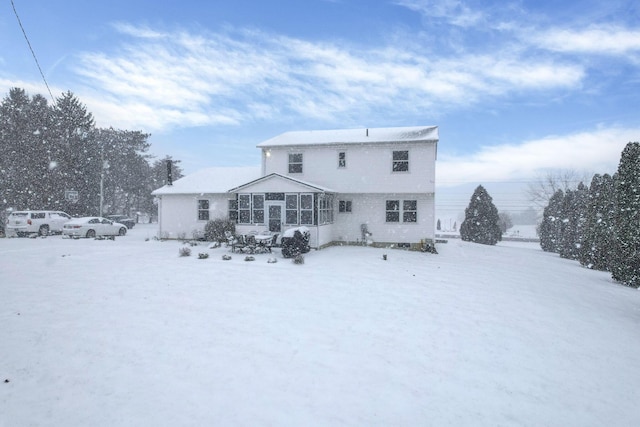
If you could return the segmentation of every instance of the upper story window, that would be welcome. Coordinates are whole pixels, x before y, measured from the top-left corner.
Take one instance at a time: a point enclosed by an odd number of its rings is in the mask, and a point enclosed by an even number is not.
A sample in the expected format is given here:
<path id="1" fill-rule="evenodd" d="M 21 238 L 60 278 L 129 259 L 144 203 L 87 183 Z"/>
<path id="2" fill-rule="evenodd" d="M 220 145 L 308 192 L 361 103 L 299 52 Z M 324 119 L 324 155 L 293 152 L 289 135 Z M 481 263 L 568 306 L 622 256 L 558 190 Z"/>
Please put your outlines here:
<path id="1" fill-rule="evenodd" d="M 392 172 L 409 172 L 409 152 L 405 150 L 402 151 L 393 151 L 392 156 L 393 161 L 392 164 Z"/>
<path id="2" fill-rule="evenodd" d="M 209 200 L 203 200 L 198 200 L 198 220 L 203 220 L 208 221 L 209 219 Z"/>
<path id="3" fill-rule="evenodd" d="M 288 165 L 289 173 L 302 173 L 303 171 L 303 154 L 301 153 L 290 153 L 289 156 L 289 161 Z"/>
<path id="4" fill-rule="evenodd" d="M 346 152 L 342 151 L 340 152 L 338 152 L 338 168 L 346 168 Z"/>

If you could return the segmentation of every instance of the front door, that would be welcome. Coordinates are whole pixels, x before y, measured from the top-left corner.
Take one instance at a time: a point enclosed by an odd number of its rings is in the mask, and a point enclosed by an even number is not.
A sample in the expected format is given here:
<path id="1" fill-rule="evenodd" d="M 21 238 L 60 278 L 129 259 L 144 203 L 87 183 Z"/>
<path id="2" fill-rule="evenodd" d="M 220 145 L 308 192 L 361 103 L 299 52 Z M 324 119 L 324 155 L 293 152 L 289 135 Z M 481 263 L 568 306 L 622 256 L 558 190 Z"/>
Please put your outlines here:
<path id="1" fill-rule="evenodd" d="M 282 225 L 284 221 L 284 202 L 267 202 L 267 222 L 270 232 L 275 232 L 280 233 L 282 230 Z"/>

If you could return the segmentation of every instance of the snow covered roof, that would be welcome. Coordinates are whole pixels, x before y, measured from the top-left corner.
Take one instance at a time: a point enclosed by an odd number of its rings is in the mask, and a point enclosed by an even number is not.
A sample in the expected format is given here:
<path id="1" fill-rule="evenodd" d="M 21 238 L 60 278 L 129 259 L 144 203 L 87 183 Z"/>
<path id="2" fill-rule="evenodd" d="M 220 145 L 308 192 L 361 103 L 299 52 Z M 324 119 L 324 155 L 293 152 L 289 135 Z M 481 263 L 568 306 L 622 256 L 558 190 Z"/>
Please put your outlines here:
<path id="1" fill-rule="evenodd" d="M 297 179 L 287 176 L 276 173 L 271 173 L 271 174 L 264 176 L 250 182 L 245 183 L 235 188 L 230 189 L 229 192 L 238 192 L 245 189 L 267 181 L 274 180 L 279 180 L 279 182 L 286 181 L 302 186 L 311 191 L 317 191 L 331 193 L 337 192 L 326 187 L 315 184 Z"/>
<path id="2" fill-rule="evenodd" d="M 347 144 L 359 144 L 405 142 L 426 141 L 434 142 L 439 140 L 438 130 L 438 126 L 415 126 L 411 127 L 373 128 L 330 130 L 298 131 L 286 132 L 263 142 L 257 145 L 258 148 L 281 146 L 318 145 Z"/>
<path id="3" fill-rule="evenodd" d="M 261 168 L 257 166 L 249 167 L 217 167 L 204 169 L 191 174 L 177 180 L 171 186 L 166 185 L 152 192 L 152 195 L 183 194 L 225 193 L 229 190 L 261 177 Z"/>

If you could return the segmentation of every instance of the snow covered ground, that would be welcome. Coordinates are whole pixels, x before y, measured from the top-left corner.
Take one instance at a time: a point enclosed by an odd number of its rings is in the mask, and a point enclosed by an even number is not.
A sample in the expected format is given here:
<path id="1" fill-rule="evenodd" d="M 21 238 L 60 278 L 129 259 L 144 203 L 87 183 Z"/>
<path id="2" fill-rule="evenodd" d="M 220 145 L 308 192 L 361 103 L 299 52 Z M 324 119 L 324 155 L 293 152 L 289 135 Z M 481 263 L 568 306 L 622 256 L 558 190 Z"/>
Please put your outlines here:
<path id="1" fill-rule="evenodd" d="M 439 246 L 439 255 L 358 247 L 335 247 L 308 253 L 302 266 L 278 257 L 278 263 L 267 263 L 268 254 L 257 254 L 254 262 L 245 262 L 241 254 L 223 262 L 227 248 L 194 247 L 192 257 L 177 257 L 181 243 L 154 241 L 155 226 L 141 224 L 117 240 L 0 239 L 0 426 L 175 426 L 179 425 L 376 426 L 450 425 L 455 426 L 640 426 L 640 368 L 640 292 L 613 283 L 607 273 L 591 271 L 539 249 L 536 243 L 503 242 L 493 248 L 453 239 Z M 197 259 L 198 251 L 210 253 L 209 259 Z"/>

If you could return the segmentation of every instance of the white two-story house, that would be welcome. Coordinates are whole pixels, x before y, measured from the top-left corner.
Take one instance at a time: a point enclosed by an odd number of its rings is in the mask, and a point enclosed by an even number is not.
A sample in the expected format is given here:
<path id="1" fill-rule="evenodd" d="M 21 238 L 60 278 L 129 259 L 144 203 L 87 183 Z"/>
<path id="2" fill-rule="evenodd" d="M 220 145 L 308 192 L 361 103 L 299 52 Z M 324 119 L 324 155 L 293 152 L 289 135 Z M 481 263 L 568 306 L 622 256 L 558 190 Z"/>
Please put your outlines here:
<path id="1" fill-rule="evenodd" d="M 312 247 L 318 248 L 332 244 L 350 244 L 366 242 L 378 246 L 394 245 L 418 247 L 427 242 L 433 242 L 435 234 L 435 164 L 439 137 L 437 126 L 287 132 L 258 144 L 261 154 L 261 166 L 257 168 L 213 168 L 190 175 L 153 192 L 158 197 L 160 233 L 165 237 L 190 236 L 194 231 L 203 230 L 208 219 L 229 218 L 235 221 L 237 233 L 268 230 L 278 234 L 291 227 L 305 226 L 310 229 Z"/>

